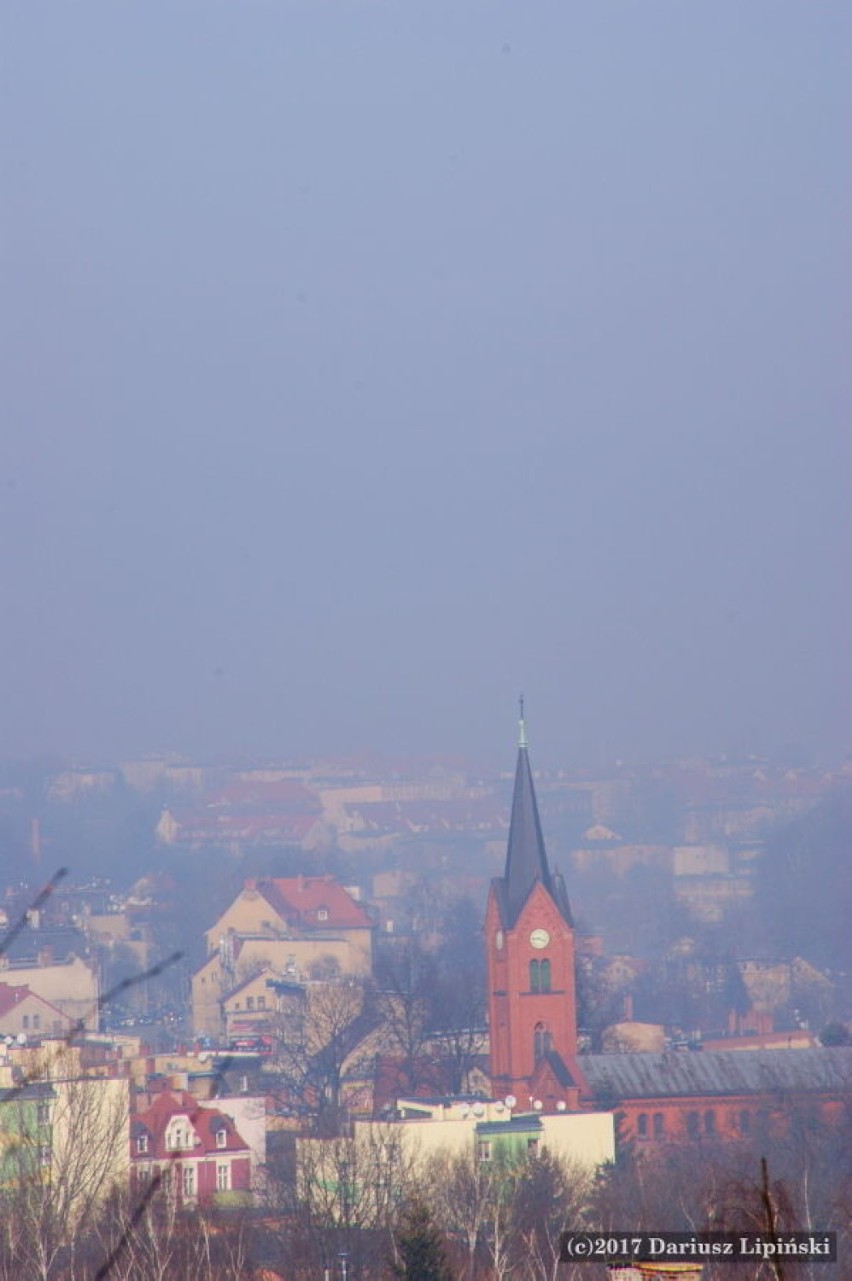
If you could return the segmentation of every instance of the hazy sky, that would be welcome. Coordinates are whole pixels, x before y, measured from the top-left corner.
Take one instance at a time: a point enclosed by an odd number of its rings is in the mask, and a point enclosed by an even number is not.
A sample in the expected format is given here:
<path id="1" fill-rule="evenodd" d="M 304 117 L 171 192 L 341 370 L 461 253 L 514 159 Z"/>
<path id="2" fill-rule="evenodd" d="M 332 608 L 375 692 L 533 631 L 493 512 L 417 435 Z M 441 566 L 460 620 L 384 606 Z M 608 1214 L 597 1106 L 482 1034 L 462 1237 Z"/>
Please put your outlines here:
<path id="1" fill-rule="evenodd" d="M 40 4 L 8 0 L 1 13 L 3 446 L 0 455 L 2 756 L 53 750 L 82 763 L 163 748 L 201 756 L 379 751 L 455 752 L 512 763 L 516 695 L 524 689 L 537 766 L 799 742 L 832 754 L 852 743 L 849 417 L 852 7 L 839 3 L 548 2 L 204 2 Z"/>

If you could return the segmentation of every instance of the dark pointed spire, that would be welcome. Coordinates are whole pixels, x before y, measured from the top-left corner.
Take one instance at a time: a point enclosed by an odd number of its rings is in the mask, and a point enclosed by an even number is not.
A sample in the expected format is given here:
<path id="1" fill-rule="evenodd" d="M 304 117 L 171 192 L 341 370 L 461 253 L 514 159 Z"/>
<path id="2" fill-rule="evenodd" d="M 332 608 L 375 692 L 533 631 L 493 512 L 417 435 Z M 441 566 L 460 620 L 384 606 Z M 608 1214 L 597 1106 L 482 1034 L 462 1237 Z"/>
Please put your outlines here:
<path id="1" fill-rule="evenodd" d="M 504 881 L 505 904 L 508 912 L 510 926 L 514 924 L 535 882 L 539 880 L 553 897 L 554 893 L 537 806 L 532 774 L 529 762 L 525 729 L 523 695 L 520 701 L 519 744 Z"/>

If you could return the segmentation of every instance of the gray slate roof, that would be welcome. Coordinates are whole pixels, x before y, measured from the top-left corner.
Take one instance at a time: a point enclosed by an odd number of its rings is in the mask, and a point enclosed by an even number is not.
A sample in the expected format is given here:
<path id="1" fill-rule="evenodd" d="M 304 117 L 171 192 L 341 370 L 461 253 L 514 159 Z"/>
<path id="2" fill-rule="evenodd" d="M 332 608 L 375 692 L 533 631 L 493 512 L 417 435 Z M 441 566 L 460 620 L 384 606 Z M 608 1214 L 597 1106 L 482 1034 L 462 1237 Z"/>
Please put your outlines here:
<path id="1" fill-rule="evenodd" d="M 501 882 L 495 882 L 504 923 L 510 928 L 514 925 L 535 883 L 540 881 L 556 903 L 566 920 L 570 922 L 570 910 L 561 877 L 551 877 L 538 811 L 532 775 L 526 746 L 522 744 L 518 752 L 505 872 Z"/>
<path id="2" fill-rule="evenodd" d="M 577 1061 L 597 1098 L 617 1100 L 668 1096 L 761 1094 L 794 1092 L 798 1094 L 816 1091 L 845 1093 L 852 1097 L 852 1047 L 737 1051 L 670 1052 L 661 1054 L 642 1054 L 583 1055 Z"/>

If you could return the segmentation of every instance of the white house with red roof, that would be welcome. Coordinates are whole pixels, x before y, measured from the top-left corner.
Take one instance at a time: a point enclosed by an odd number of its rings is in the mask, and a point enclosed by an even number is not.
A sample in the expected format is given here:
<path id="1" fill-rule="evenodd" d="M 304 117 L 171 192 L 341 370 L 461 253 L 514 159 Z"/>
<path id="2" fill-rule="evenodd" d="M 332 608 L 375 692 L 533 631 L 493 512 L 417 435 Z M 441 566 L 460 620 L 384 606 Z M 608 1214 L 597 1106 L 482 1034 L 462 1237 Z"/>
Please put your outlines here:
<path id="1" fill-rule="evenodd" d="M 185 1205 L 222 1198 L 231 1193 L 243 1193 L 248 1198 L 252 1186 L 251 1149 L 239 1132 L 232 1118 L 218 1108 L 202 1106 L 190 1093 L 165 1089 L 147 1108 L 132 1119 L 130 1130 L 131 1180 L 139 1189 L 157 1175 L 169 1183 L 180 1203 Z"/>

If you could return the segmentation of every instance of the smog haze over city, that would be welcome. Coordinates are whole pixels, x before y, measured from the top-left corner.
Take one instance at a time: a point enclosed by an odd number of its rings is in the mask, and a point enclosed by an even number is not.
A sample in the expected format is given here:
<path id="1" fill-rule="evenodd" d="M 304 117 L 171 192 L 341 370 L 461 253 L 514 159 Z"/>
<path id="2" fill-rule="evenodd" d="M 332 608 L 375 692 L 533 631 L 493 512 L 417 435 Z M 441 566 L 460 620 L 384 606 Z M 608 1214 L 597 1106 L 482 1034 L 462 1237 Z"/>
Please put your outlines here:
<path id="1" fill-rule="evenodd" d="M 444 4 L 182 3 L 6 6 L 4 13 L 3 456 L 0 490 L 6 611 L 2 638 L 3 758 L 45 755 L 91 764 L 164 749 L 199 758 L 356 752 L 453 753 L 509 767 L 515 696 L 523 689 L 538 764 L 788 750 L 840 760 L 849 743 L 849 148 L 851 12 L 846 4 Z"/>

